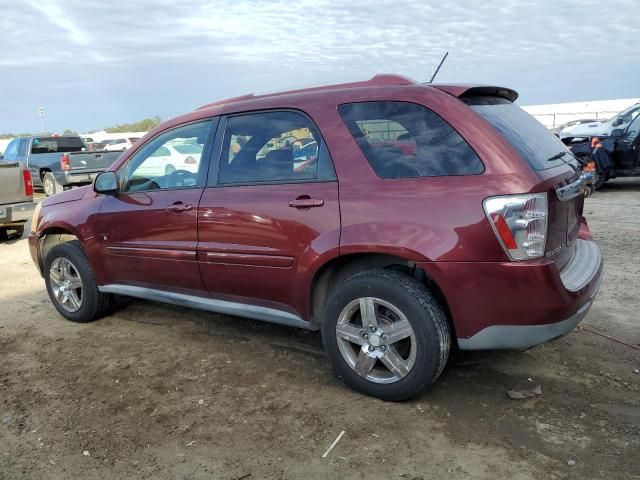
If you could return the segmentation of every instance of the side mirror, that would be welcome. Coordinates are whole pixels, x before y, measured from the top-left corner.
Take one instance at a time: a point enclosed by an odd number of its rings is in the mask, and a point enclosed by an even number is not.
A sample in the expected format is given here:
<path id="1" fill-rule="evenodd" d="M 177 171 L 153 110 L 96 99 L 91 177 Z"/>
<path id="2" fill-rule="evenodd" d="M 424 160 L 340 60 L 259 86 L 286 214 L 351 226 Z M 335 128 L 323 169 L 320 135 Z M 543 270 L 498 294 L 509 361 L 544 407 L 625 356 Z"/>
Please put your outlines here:
<path id="1" fill-rule="evenodd" d="M 618 126 L 622 124 L 623 123 L 623 119 L 622 117 L 618 117 L 612 122 L 612 126 Z"/>
<path id="2" fill-rule="evenodd" d="M 118 179 L 116 173 L 111 171 L 107 171 L 99 174 L 96 178 L 93 185 L 94 191 L 98 193 L 109 195 L 116 195 L 119 191 Z"/>
<path id="3" fill-rule="evenodd" d="M 610 136 L 613 137 L 622 137 L 623 135 L 624 130 L 622 129 L 613 129 L 611 132 Z"/>

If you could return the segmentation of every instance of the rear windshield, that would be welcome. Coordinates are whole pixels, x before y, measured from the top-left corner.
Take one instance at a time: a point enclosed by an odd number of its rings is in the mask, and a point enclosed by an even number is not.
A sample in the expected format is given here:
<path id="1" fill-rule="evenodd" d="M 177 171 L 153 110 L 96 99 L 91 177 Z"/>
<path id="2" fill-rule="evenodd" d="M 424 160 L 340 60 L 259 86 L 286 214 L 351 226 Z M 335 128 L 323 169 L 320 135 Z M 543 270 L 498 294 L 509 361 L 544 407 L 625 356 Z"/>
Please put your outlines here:
<path id="1" fill-rule="evenodd" d="M 86 147 L 79 137 L 39 137 L 32 140 L 31 154 L 47 153 L 70 152 L 78 152 L 83 150 Z"/>
<path id="2" fill-rule="evenodd" d="M 503 136 L 511 145 L 532 168 L 539 171 L 557 166 L 569 161 L 572 157 L 562 142 L 533 117 L 507 99 L 496 97 L 471 97 L 462 99 L 468 104 L 503 135 Z M 558 156 L 560 152 L 567 152 L 564 156 L 551 161 L 547 159 Z"/>

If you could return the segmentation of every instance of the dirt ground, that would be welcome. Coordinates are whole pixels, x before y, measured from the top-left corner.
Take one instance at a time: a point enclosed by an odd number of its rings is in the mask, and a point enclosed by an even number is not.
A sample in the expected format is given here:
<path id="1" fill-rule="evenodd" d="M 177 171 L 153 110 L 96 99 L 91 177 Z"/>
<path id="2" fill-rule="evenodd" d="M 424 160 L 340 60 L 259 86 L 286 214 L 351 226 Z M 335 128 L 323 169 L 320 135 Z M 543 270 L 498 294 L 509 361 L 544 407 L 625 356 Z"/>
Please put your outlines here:
<path id="1" fill-rule="evenodd" d="M 561 340 L 524 352 L 492 352 L 455 357 L 434 389 L 411 402 L 390 404 L 354 393 L 331 376 L 318 334 L 263 323 L 135 300 L 112 316 L 93 324 L 79 325 L 63 320 L 50 304 L 42 281 L 30 260 L 25 239 L 0 244 L 0 479 L 262 479 L 380 478 L 385 479 L 640 479 L 640 351 L 579 328 Z M 606 276 L 599 297 L 582 325 L 640 346 L 640 179 L 615 180 L 586 201 L 585 212 L 606 259 Z M 514 401 L 505 393 L 512 388 L 531 388 L 542 385 L 542 395 Z M 344 429 L 345 435 L 325 459 L 321 455 Z"/>

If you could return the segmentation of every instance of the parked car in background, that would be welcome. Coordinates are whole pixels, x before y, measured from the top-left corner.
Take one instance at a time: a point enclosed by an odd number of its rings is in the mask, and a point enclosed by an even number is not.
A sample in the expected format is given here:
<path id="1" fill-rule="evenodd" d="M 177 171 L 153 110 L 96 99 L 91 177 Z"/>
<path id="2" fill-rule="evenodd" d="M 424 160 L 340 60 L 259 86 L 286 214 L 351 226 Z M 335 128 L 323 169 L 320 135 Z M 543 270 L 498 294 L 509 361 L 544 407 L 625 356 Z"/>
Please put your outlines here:
<path id="1" fill-rule="evenodd" d="M 43 201 L 28 242 L 32 257 L 43 277 L 52 303 L 62 316 L 77 323 L 95 320 L 109 311 L 113 295 L 125 295 L 321 331 L 324 346 L 337 375 L 355 390 L 387 400 L 410 399 L 432 384 L 444 369 L 451 349 L 525 349 L 570 333 L 590 309 L 602 277 L 602 257 L 583 216 L 583 181 L 576 159 L 552 133 L 513 103 L 518 94 L 510 89 L 488 86 L 418 84 L 403 77 L 382 75 L 368 81 L 217 102 L 164 122 L 96 178 L 93 186 L 68 191 Z M 202 151 L 197 171 L 145 173 L 145 165 L 158 162 L 155 152 L 182 143 L 196 143 Z M 310 168 L 298 169 L 291 138 L 314 138 L 318 158 Z M 366 135 L 386 123 L 394 138 Z M 161 160 L 168 166 L 173 156 L 164 155 Z"/>
<path id="2" fill-rule="evenodd" d="M 105 150 L 112 151 L 125 151 L 131 147 L 139 138 L 129 137 L 131 138 L 122 138 L 114 139 L 110 141 L 104 147 Z"/>
<path id="3" fill-rule="evenodd" d="M 604 183 L 610 179 L 618 177 L 640 176 L 640 115 L 636 115 L 633 121 L 622 128 L 616 128 L 612 131 L 610 136 L 604 136 L 598 137 L 606 151 L 609 153 L 612 165 L 605 173 L 598 175 L 595 185 L 596 189 L 600 188 Z M 574 154 L 580 158 L 587 159 L 590 157 L 592 152 L 591 145 L 593 137 L 571 137 L 563 140 Z"/>
<path id="4" fill-rule="evenodd" d="M 8 162 L 0 161 L 0 240 L 6 240 L 10 232 L 14 232 L 18 236 L 22 236 L 24 231 L 26 222 L 31 218 L 35 208 L 35 204 L 33 201 L 33 186 L 29 171 L 23 166 L 16 162 Z"/>
<path id="5" fill-rule="evenodd" d="M 139 168 L 137 173 L 148 177 L 169 175 L 175 172 L 186 172 L 193 174 L 198 172 L 202 151 L 202 146 L 193 144 L 176 144 L 174 145 L 163 145 L 151 154 L 146 162 Z"/>
<path id="6" fill-rule="evenodd" d="M 562 131 L 571 127 L 588 123 L 597 123 L 600 121 L 597 119 L 588 118 L 590 119 L 581 119 L 569 121 L 552 129 L 550 131 L 558 136 L 561 136 Z"/>
<path id="7" fill-rule="evenodd" d="M 119 152 L 101 151 L 88 152 L 84 143 L 79 136 L 61 136 L 51 135 L 16 138 L 11 141 L 2 157 L 3 161 L 22 163 L 30 172 L 34 187 L 41 187 L 45 194 L 49 196 L 75 186 L 90 184 L 96 176 L 115 161 L 120 154 Z"/>
<path id="8" fill-rule="evenodd" d="M 609 136 L 613 129 L 623 129 L 635 119 L 640 113 L 640 103 L 628 108 L 608 119 L 587 123 L 582 123 L 562 129 L 559 134 L 560 138 L 591 136 Z"/>

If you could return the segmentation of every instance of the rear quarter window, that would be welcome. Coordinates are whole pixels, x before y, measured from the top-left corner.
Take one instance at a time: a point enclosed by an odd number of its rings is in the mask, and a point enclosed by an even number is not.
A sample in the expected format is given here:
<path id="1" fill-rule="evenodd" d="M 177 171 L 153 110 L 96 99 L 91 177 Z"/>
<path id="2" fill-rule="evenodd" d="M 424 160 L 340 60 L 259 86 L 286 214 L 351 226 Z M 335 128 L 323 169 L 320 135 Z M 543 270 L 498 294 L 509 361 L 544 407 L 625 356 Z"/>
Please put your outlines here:
<path id="1" fill-rule="evenodd" d="M 472 175 L 482 173 L 485 169 L 478 156 L 457 131 L 436 113 L 421 105 L 408 102 L 386 101 L 377 101 L 343 104 L 338 107 L 339 113 L 373 169 L 379 177 L 387 179 L 446 176 Z"/>

